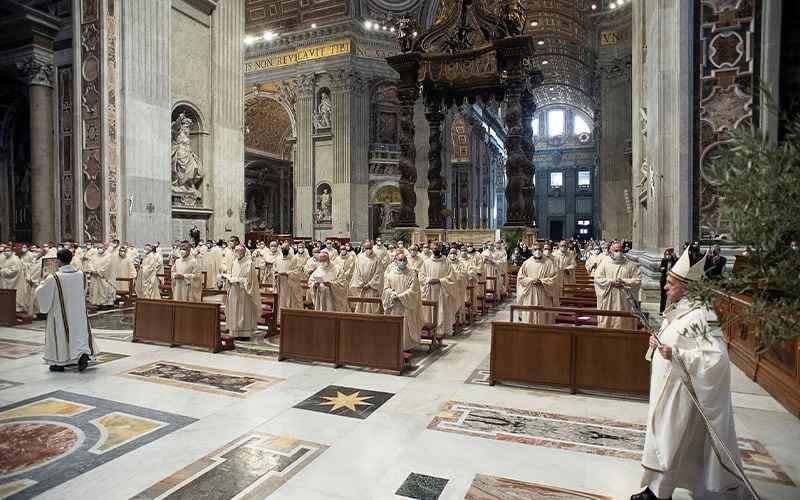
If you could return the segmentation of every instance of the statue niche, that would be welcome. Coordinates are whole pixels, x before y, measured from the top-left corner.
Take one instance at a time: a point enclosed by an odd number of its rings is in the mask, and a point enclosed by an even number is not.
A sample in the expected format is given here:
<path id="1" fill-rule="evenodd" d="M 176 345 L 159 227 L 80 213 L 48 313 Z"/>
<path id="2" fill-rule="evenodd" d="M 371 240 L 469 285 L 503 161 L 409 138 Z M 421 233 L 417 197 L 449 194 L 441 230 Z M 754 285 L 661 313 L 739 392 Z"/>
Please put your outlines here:
<path id="1" fill-rule="evenodd" d="M 322 225 L 330 225 L 332 222 L 332 204 L 331 189 L 329 184 L 323 183 L 316 188 L 316 198 L 315 223 Z"/>
<path id="2" fill-rule="evenodd" d="M 173 204 L 190 207 L 195 207 L 199 205 L 202 197 L 201 190 L 203 178 L 202 163 L 192 143 L 193 128 L 197 128 L 197 121 L 187 116 L 187 110 L 175 110 L 178 114 L 172 125 L 172 138 L 171 161 Z"/>
<path id="3" fill-rule="evenodd" d="M 313 123 L 315 131 L 328 130 L 331 128 L 332 104 L 330 96 L 330 91 L 324 87 L 319 91 L 319 101 L 313 115 Z"/>

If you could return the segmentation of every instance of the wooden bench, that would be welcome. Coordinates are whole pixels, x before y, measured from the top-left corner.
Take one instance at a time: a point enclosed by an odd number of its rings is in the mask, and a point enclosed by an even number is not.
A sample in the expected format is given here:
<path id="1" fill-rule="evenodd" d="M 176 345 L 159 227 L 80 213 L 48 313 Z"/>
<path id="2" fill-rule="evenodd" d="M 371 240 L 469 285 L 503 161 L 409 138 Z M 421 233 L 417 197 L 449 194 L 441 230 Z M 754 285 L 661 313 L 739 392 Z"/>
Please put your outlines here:
<path id="1" fill-rule="evenodd" d="M 17 324 L 16 307 L 16 289 L 0 289 L 0 326 L 13 326 Z"/>
<path id="2" fill-rule="evenodd" d="M 402 347 L 403 333 L 403 317 L 393 316 L 338 312 L 311 311 L 298 309 L 281 309 L 281 319 L 279 361 L 290 359 L 332 363 L 335 367 L 346 366 L 359 366 L 391 371 L 400 374 L 405 364 Z"/>
<path id="3" fill-rule="evenodd" d="M 493 385 L 501 380 L 551 388 L 567 389 L 571 393 L 590 392 L 648 398 L 651 365 L 643 358 L 648 349 L 649 336 L 646 332 L 585 327 L 536 325 L 525 323 L 493 322 L 492 329 L 489 384 Z"/>
<path id="4" fill-rule="evenodd" d="M 157 300 L 141 299 L 136 302 L 133 339 L 134 342 L 150 342 L 165 343 L 171 346 L 185 345 L 204 348 L 214 352 L 233 348 L 233 340 L 221 338 L 220 328 L 220 304 L 175 301 L 171 300 Z"/>
<path id="5" fill-rule="evenodd" d="M 637 318 L 637 330 L 642 330 L 643 327 L 636 316 L 629 312 L 580 308 L 558 307 L 535 306 L 521 305 L 514 304 L 510 306 L 510 321 L 515 322 L 515 316 L 520 319 L 515 313 L 519 311 L 540 312 L 552 313 L 555 317 L 556 324 L 566 324 L 574 326 L 592 326 L 597 327 L 597 318 L 601 316 L 610 317 Z"/>
<path id="6" fill-rule="evenodd" d="M 438 321 L 438 302 L 436 301 L 423 300 L 422 303 L 423 308 L 427 307 L 432 308 L 432 315 L 433 321 L 429 322 L 425 321 L 422 326 L 421 339 L 430 341 L 429 348 L 429 352 L 442 346 L 442 342 L 443 334 L 437 334 L 437 329 L 436 325 Z"/>
<path id="7" fill-rule="evenodd" d="M 128 285 L 123 288 L 119 286 L 115 286 L 116 294 L 116 299 L 121 308 L 130 307 L 135 303 L 136 296 L 135 293 L 135 282 L 136 278 L 116 278 L 116 283 L 124 283 Z"/>

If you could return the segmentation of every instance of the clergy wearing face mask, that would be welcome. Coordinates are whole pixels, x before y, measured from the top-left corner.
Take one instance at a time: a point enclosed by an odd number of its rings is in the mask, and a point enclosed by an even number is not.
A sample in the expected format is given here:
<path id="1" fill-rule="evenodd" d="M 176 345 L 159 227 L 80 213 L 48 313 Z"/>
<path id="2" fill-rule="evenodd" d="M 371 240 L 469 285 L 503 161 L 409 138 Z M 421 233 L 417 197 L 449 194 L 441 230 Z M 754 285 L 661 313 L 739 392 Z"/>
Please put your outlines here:
<path id="1" fill-rule="evenodd" d="M 26 267 L 26 278 L 28 282 L 28 288 L 29 290 L 26 302 L 26 310 L 33 316 L 40 314 L 41 310 L 36 299 L 35 290 L 42 281 L 42 260 L 45 255 L 45 251 L 37 247 L 33 247 L 30 252 L 34 258 Z"/>
<path id="2" fill-rule="evenodd" d="M 589 251 L 589 254 L 585 262 L 585 267 L 588 274 L 593 278 L 596 270 L 603 261 L 603 258 L 600 247 L 595 247 Z"/>
<path id="3" fill-rule="evenodd" d="M 251 257 L 244 246 L 238 245 L 234 250 L 234 261 L 230 272 L 223 276 L 225 287 L 228 293 L 225 312 L 227 328 L 230 335 L 237 338 L 249 338 L 257 333 L 257 324 L 262 312 L 261 296 L 257 273 L 252 263 Z"/>
<path id="4" fill-rule="evenodd" d="M 288 244 L 284 243 L 281 247 L 280 253 L 280 257 L 274 261 L 273 268 L 273 283 L 278 294 L 279 304 L 277 316 L 277 321 L 280 322 L 280 310 L 283 308 L 299 309 L 303 307 L 303 290 L 301 285 L 305 278 L 305 275 L 299 262 L 296 257 L 292 255 Z"/>
<path id="5" fill-rule="evenodd" d="M 131 292 L 130 287 L 130 282 L 124 281 L 118 281 L 118 279 L 130 279 L 136 277 L 136 270 L 132 258 L 128 254 L 127 246 L 121 245 L 114 254 L 111 255 L 111 275 L 110 280 L 117 291 Z"/>
<path id="6" fill-rule="evenodd" d="M 154 300 L 161 299 L 160 287 L 161 283 L 158 274 L 163 274 L 163 260 L 160 254 L 155 252 L 152 244 L 145 244 L 144 251 L 140 264 L 136 282 L 136 293 L 138 298 Z"/>
<path id="7" fill-rule="evenodd" d="M 688 370 L 696 396 L 716 433 L 731 453 L 734 461 L 741 467 L 741 462 L 733 416 L 730 381 L 731 375 L 730 361 L 721 329 L 711 327 L 708 322 L 715 318 L 714 313 L 702 304 L 693 302 L 687 295 L 689 282 L 702 280 L 704 272 L 704 257 L 697 261 L 690 258 L 690 252 L 685 252 L 668 273 L 666 288 L 669 302 L 659 334 L 661 346 L 651 337 L 652 360 L 649 407 L 642 460 L 643 474 L 641 484 L 644 490 L 632 496 L 630 500 L 647 500 L 670 499 L 676 487 L 690 490 L 694 498 L 711 499 L 728 499 L 749 498 L 729 471 L 733 466 L 723 452 L 724 468 L 712 446 L 712 439 L 705 430 L 699 414 L 689 396 L 682 371 L 675 365 L 680 361 Z"/>
<path id="8" fill-rule="evenodd" d="M 597 269 L 594 279 L 598 309 L 603 310 L 631 312 L 632 308 L 623 289 L 627 288 L 636 298 L 641 284 L 640 270 L 637 264 L 625 258 L 621 244 L 616 243 L 612 245 L 612 257 Z M 606 317 L 600 316 L 598 320 L 598 328 L 618 328 L 634 330 L 638 321 L 634 318 Z"/>
<path id="9" fill-rule="evenodd" d="M 89 303 L 96 306 L 101 309 L 112 306 L 115 298 L 116 292 L 115 286 L 111 280 L 112 266 L 111 255 L 106 249 L 105 245 L 97 245 L 93 258 L 88 261 L 87 265 L 89 276 Z"/>
<path id="10" fill-rule="evenodd" d="M 576 265 L 574 253 L 569 249 L 566 241 L 561 241 L 557 250 L 553 252 L 553 257 L 562 275 L 562 282 L 565 284 L 575 284 L 575 269 Z"/>
<path id="11" fill-rule="evenodd" d="M 505 297 L 507 292 L 507 277 L 508 257 L 504 242 L 499 241 L 496 242 L 492 251 L 492 257 L 496 267 L 498 279 L 497 282 L 498 291 L 502 297 Z"/>
<path id="12" fill-rule="evenodd" d="M 349 287 L 349 295 L 353 297 L 366 298 L 379 298 L 383 292 L 384 286 L 384 270 L 383 265 L 380 259 L 374 252 L 372 243 L 369 239 L 362 242 L 362 251 L 357 257 Z M 369 314 L 380 314 L 380 304 L 357 303 L 353 312 Z"/>
<path id="13" fill-rule="evenodd" d="M 173 296 L 173 300 L 180 301 L 195 301 L 195 295 L 193 292 L 196 282 L 194 278 L 198 272 L 196 259 L 191 254 L 189 244 L 187 243 L 182 245 L 179 259 L 175 261 L 171 269 Z"/>
<path id="14" fill-rule="evenodd" d="M 32 253 L 27 245 L 22 245 L 20 252 L 20 257 L 24 265 L 28 265 L 32 263 L 37 258 L 36 254 Z"/>
<path id="15" fill-rule="evenodd" d="M 339 255 L 333 262 L 333 264 L 337 269 L 346 288 L 348 288 L 353 276 L 356 265 L 356 257 L 347 252 L 346 247 L 342 246 L 339 251 Z"/>
<path id="16" fill-rule="evenodd" d="M 385 315 L 403 316 L 403 336 L 402 347 L 405 352 L 411 350 L 420 343 L 420 335 L 423 324 L 421 293 L 417 272 L 410 268 L 405 253 L 397 252 L 395 256 L 394 265 L 386 273 L 383 280 L 383 288 L 381 296 Z"/>
<path id="17" fill-rule="evenodd" d="M 0 263 L 0 288 L 16 290 L 16 311 L 26 316 L 30 314 L 29 303 L 30 284 L 27 278 L 25 266 L 20 258 L 16 256 L 10 246 L 5 246 L 2 251 L 3 260 Z"/>
<path id="18" fill-rule="evenodd" d="M 419 271 L 425 259 L 420 253 L 418 245 L 411 245 L 409 249 L 409 254 L 405 257 L 407 257 L 408 267 L 415 271 Z"/>
<path id="19" fill-rule="evenodd" d="M 297 245 L 297 250 L 294 256 L 297 258 L 299 267 L 304 270 L 306 264 L 309 259 L 309 255 L 307 250 L 305 246 L 301 241 Z"/>
<path id="20" fill-rule="evenodd" d="M 459 250 L 455 247 L 451 247 L 448 254 L 448 260 L 454 272 L 456 280 L 456 284 L 455 288 L 456 292 L 453 298 L 453 309 L 460 324 L 463 324 L 466 320 L 466 316 L 465 305 L 467 293 L 467 287 L 469 280 L 469 266 L 459 259 Z"/>
<path id="21" fill-rule="evenodd" d="M 338 269 L 330 260 L 327 250 L 322 250 L 319 254 L 319 262 L 315 270 L 311 273 L 308 283 L 311 294 L 312 302 L 316 311 L 332 311 L 345 312 L 349 311 L 349 307 L 347 303 L 347 287 L 345 283 L 341 278 Z"/>
<path id="22" fill-rule="evenodd" d="M 555 274 L 554 277 L 552 301 L 553 301 L 553 307 L 560 307 L 560 298 L 562 294 L 563 282 L 563 273 L 560 271 L 559 262 L 552 254 L 552 243 L 547 241 L 542 247 L 542 257 L 543 261 L 549 262 Z"/>
<path id="23" fill-rule="evenodd" d="M 539 244 L 534 244 L 531 258 L 525 261 L 519 270 L 517 280 L 518 286 L 516 303 L 521 305 L 553 307 L 553 300 L 558 294 L 555 284 L 558 272 L 551 259 L 546 259 Z M 555 322 L 552 313 L 538 312 L 521 313 L 521 321 L 527 314 L 527 321 L 534 324 L 545 325 L 550 325 Z"/>
<path id="24" fill-rule="evenodd" d="M 455 310 L 454 305 L 458 297 L 457 280 L 455 273 L 449 261 L 442 254 L 440 242 L 432 242 L 432 257 L 425 260 L 422 267 L 419 271 L 419 279 L 423 300 L 434 301 L 438 303 L 438 318 L 432 318 L 432 308 L 425 308 L 424 313 L 426 321 L 436 323 L 437 333 L 441 335 L 452 335 Z"/>

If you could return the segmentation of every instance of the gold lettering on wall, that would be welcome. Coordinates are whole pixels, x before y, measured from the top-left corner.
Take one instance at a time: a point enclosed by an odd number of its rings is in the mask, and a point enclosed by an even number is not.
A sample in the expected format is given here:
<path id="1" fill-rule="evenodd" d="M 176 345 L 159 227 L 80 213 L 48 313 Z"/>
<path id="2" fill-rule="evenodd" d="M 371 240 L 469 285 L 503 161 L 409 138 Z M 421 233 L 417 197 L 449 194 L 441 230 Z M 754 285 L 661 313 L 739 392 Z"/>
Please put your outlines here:
<path id="1" fill-rule="evenodd" d="M 341 55 L 352 53 L 352 42 L 348 39 L 336 41 L 313 45 L 299 48 L 289 51 L 247 60 L 244 64 L 244 72 L 248 73 L 296 64 L 306 61 Z"/>
<path id="2" fill-rule="evenodd" d="M 599 41 L 600 46 L 609 46 L 616 45 L 620 43 L 628 40 L 630 36 L 630 30 L 614 31 L 604 31 L 599 33 L 600 40 Z"/>

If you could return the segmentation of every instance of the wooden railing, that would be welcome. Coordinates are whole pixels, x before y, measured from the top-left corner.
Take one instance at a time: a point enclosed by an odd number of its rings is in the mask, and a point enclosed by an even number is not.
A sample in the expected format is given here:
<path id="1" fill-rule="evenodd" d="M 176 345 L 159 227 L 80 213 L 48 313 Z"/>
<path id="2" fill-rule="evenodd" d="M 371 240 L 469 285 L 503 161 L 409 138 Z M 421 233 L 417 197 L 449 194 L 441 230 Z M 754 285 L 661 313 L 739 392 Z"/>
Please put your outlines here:
<path id="1" fill-rule="evenodd" d="M 220 304 L 175 301 L 171 300 L 154 300 L 140 299 L 136 301 L 133 341 L 157 342 L 169 344 L 171 346 L 186 345 L 205 348 L 213 352 L 217 352 L 224 348 L 221 337 L 219 320 L 220 312 Z"/>

